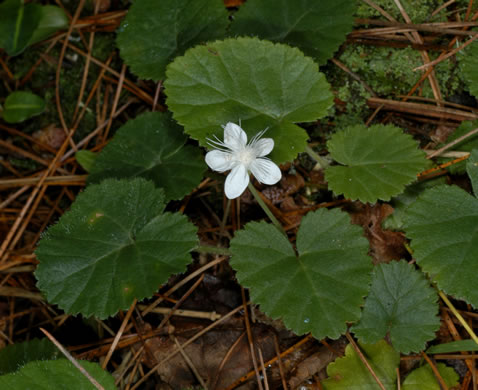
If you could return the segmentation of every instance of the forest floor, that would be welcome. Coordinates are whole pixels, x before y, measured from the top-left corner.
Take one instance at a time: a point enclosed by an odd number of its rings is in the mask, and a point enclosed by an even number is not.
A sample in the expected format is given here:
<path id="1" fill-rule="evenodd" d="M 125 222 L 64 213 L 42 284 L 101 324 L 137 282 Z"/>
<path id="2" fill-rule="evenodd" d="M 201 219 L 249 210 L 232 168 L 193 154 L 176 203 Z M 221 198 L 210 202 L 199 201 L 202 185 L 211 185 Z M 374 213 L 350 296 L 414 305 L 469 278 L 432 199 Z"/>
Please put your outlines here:
<path id="1" fill-rule="evenodd" d="M 95 7 L 89 2 L 79 14 L 72 31 L 60 33 L 29 48 L 21 56 L 11 57 L 0 50 L 0 99 L 15 90 L 27 89 L 44 96 L 48 106 L 42 115 L 13 126 L 0 119 L 0 347 L 44 336 L 39 328 L 44 328 L 76 358 L 108 363 L 120 389 L 129 389 L 155 367 L 156 371 L 140 388 L 208 388 L 212 389 L 263 388 L 265 376 L 269 388 L 297 388 L 321 389 L 327 366 L 343 353 L 349 341 L 345 336 L 337 340 L 316 340 L 310 335 L 298 336 L 285 328 L 281 321 L 267 318 L 257 306 L 248 304 L 248 292 L 237 283 L 227 255 L 196 254 L 186 273 L 172 277 L 150 301 L 134 304 L 131 309 L 106 320 L 67 315 L 54 305 L 49 304 L 38 290 L 34 273 L 38 263 L 35 250 L 43 232 L 61 217 L 85 186 L 87 173 L 74 157 L 77 150 L 101 151 L 118 128 L 141 112 L 166 109 L 162 84 L 137 79 L 122 62 L 115 44 L 115 33 L 129 6 L 126 1 L 101 0 Z M 467 29 L 469 25 L 459 25 L 463 20 L 474 21 L 478 15 L 465 6 L 447 2 L 445 22 L 431 29 L 412 15 L 414 27 L 409 29 L 416 39 L 409 42 L 402 22 L 390 21 L 373 9 L 372 1 L 360 5 L 354 28 L 331 61 L 321 67 L 335 94 L 335 110 L 327 117 L 306 127 L 318 153 L 333 130 L 357 122 L 395 124 L 419 140 L 422 147 L 433 147 L 443 142 L 463 120 L 478 119 L 477 102 L 467 91 L 454 55 L 447 58 L 436 72 L 410 70 L 423 64 L 423 58 L 433 59 L 452 50 L 455 40 L 463 37 L 448 34 L 446 29 Z M 276 185 L 260 190 L 287 231 L 293 235 L 304 213 L 318 208 L 340 206 L 349 211 L 355 224 L 361 225 L 370 244 L 370 254 L 376 263 L 411 257 L 405 246 L 407 241 L 402 233 L 383 229 L 382 222 L 394 209 L 388 204 L 369 205 L 335 197 L 327 191 L 323 173 L 309 156 L 304 154 L 283 168 L 283 179 Z M 192 194 L 168 205 L 168 210 L 180 210 L 198 227 L 201 243 L 225 247 L 230 237 L 248 221 L 266 218 L 249 192 L 231 203 L 230 214 L 224 230 L 220 227 L 225 200 L 217 204 L 215 195 L 222 184 L 209 174 Z M 460 390 L 478 389 L 476 353 L 463 353 L 434 355 L 433 362 L 444 361 L 460 375 Z M 445 303 L 440 302 L 441 327 L 432 345 L 469 337 Z M 471 186 L 466 176 L 439 167 L 432 173 L 468 190 Z M 453 303 L 473 329 L 478 329 L 478 312 L 460 300 Z M 402 378 L 424 358 L 422 353 L 401 356 L 399 373 Z M 158 298 L 163 302 L 147 316 L 140 315 L 143 307 Z M 198 341 L 171 357 L 177 343 L 184 344 L 193 337 Z M 74 2 L 64 2 L 70 19 L 76 14 Z M 442 3 L 436 1 L 428 10 L 430 17 Z M 242 1 L 224 1 L 232 11 Z M 74 128 L 72 141 L 65 143 L 66 135 Z M 200 376 L 207 377 L 207 383 L 200 383 Z"/>

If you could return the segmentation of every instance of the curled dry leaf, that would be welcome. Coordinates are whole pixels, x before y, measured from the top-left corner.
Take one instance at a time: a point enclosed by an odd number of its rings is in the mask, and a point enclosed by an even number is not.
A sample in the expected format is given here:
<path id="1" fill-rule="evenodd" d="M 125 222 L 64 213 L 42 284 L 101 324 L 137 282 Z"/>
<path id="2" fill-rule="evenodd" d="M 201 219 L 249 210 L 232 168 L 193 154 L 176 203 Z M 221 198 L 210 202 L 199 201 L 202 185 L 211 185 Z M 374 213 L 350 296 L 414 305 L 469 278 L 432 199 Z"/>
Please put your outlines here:
<path id="1" fill-rule="evenodd" d="M 393 208 L 387 204 L 376 204 L 372 206 L 368 204 L 364 204 L 359 202 L 354 202 L 351 206 L 351 215 L 352 223 L 357 224 L 362 226 L 366 237 L 370 243 L 370 250 L 369 254 L 373 257 L 374 264 L 387 263 L 392 260 L 399 260 L 406 257 L 407 253 L 404 246 L 405 238 L 402 233 L 382 229 L 382 221 L 393 212 Z"/>
<path id="2" fill-rule="evenodd" d="M 51 124 L 46 127 L 35 132 L 31 135 L 40 142 L 56 150 L 58 150 L 66 139 L 66 135 L 63 129 L 59 128 L 55 124 Z M 35 149 L 41 150 L 42 149 L 35 145 Z"/>

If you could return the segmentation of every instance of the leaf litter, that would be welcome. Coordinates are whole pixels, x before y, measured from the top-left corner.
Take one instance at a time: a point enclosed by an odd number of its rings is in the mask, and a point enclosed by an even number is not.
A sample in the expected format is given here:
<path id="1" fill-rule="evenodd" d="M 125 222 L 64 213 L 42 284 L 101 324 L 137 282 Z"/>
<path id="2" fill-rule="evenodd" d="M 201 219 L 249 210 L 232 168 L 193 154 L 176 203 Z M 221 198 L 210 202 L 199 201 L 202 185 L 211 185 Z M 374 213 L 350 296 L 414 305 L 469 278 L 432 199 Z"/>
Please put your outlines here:
<path id="1" fill-rule="evenodd" d="M 5 277 L 0 288 L 0 345 L 15 344 L 29 338 L 42 336 L 39 326 L 47 327 L 76 357 L 96 360 L 105 357 L 124 318 L 124 312 L 104 321 L 68 316 L 39 297 L 33 272 L 38 262 L 33 252 L 42 232 L 65 212 L 85 185 L 85 173 L 67 151 L 83 148 L 96 153 L 103 148 L 112 134 L 129 118 L 144 110 L 163 109 L 164 97 L 158 84 L 137 79 L 125 71 L 112 46 L 101 44 L 104 38 L 114 33 L 126 11 L 122 5 L 100 0 L 96 5 L 86 4 L 77 17 L 78 30 L 68 36 L 65 59 L 59 62 L 61 46 L 66 42 L 60 34 L 35 47 L 35 58 L 0 56 L 4 81 L 1 92 L 15 88 L 16 83 L 35 89 L 34 80 L 49 80 L 45 87 L 49 105 L 45 114 L 18 127 L 0 121 L 1 142 L 0 147 L 0 203 L 1 269 Z M 298 337 L 286 329 L 280 320 L 272 320 L 247 302 L 247 297 L 235 280 L 235 274 L 222 255 L 198 255 L 185 273 L 171 278 L 154 297 L 167 310 L 180 303 L 177 309 L 189 310 L 189 317 L 166 314 L 143 313 L 137 307 L 119 341 L 108 369 L 115 374 L 119 389 L 140 380 L 140 375 L 174 353 L 148 381 L 173 388 L 199 386 L 193 367 L 206 379 L 209 388 L 257 388 L 257 377 L 267 378 L 270 388 L 306 386 L 320 389 L 330 362 L 344 355 L 346 341 L 315 340 L 309 336 Z M 353 222 L 361 226 L 370 244 L 370 254 L 376 264 L 410 257 L 404 246 L 406 241 L 402 233 L 382 229 L 382 222 L 394 209 L 387 203 L 365 204 L 335 198 L 324 186 L 323 175 L 297 160 L 283 168 L 284 178 L 274 187 L 260 188 L 294 241 L 297 228 L 305 212 L 322 207 L 342 207 L 350 213 Z M 167 207 L 183 211 L 199 228 L 201 241 L 221 247 L 227 246 L 228 238 L 248 221 L 263 218 L 260 209 L 247 191 L 241 196 L 241 203 L 232 203 L 229 219 L 222 228 L 223 198 L 215 177 L 205 179 L 193 194 Z M 413 129 L 434 130 L 422 143 L 434 143 L 432 134 L 458 127 L 458 121 L 469 117 L 477 110 L 464 103 L 447 111 L 431 105 L 425 108 L 416 102 L 398 105 L 398 100 L 388 96 L 382 101 L 351 96 L 350 100 L 364 100 L 370 109 L 364 108 L 366 119 L 409 126 L 411 133 L 424 137 Z M 405 35 L 391 21 L 391 33 L 377 31 L 374 26 L 357 23 L 346 44 L 350 47 L 373 44 L 399 49 Z M 467 360 L 464 352 L 460 355 L 435 355 L 458 369 L 462 390 L 476 387 L 471 358 Z M 442 326 L 433 344 L 467 338 L 466 332 L 452 320 L 447 308 L 441 305 Z M 331 82 L 335 92 L 343 85 L 365 84 L 365 80 L 352 80 L 352 71 L 341 70 L 337 80 Z M 58 112 L 64 110 L 70 116 L 66 119 L 81 129 L 65 144 L 67 129 L 62 127 Z M 402 378 L 416 367 L 422 355 L 402 356 L 401 374 Z M 470 306 L 455 302 L 466 319 L 476 328 L 477 314 Z M 320 132 L 328 134 L 346 116 L 316 123 Z M 74 72 L 85 76 L 60 89 L 60 99 L 55 98 L 54 90 Z M 189 293 L 190 281 L 182 285 L 186 278 L 198 270 L 204 276 L 201 282 Z M 414 50 L 428 50 L 426 43 L 442 35 L 438 30 L 423 42 L 418 39 L 412 45 Z M 183 349 L 190 362 L 178 351 L 175 340 L 183 344 L 202 331 L 206 332 Z M 443 96 L 433 74 L 429 73 L 433 95 L 437 101 Z M 461 11 L 452 5 L 445 25 Z M 64 3 L 69 15 L 74 17 L 77 5 Z M 83 88 L 90 102 L 89 106 L 77 98 Z M 232 312 L 232 316 L 208 330 L 208 326 Z M 227 1 L 228 7 L 241 7 L 241 1 Z M 419 99 L 424 79 L 416 87 Z M 459 183 L 460 178 L 448 176 L 449 181 Z M 62 73 L 60 80 L 55 80 L 56 69 Z M 260 364 L 259 349 L 266 364 Z M 170 320 L 157 329 L 168 315 Z M 383 9 L 375 7 L 378 12 L 386 16 Z M 251 312 L 246 316 L 244 310 L 248 306 Z M 77 114 L 68 113 L 73 106 Z M 75 54 L 80 60 L 70 61 Z M 159 99 L 154 98 L 159 89 Z"/>

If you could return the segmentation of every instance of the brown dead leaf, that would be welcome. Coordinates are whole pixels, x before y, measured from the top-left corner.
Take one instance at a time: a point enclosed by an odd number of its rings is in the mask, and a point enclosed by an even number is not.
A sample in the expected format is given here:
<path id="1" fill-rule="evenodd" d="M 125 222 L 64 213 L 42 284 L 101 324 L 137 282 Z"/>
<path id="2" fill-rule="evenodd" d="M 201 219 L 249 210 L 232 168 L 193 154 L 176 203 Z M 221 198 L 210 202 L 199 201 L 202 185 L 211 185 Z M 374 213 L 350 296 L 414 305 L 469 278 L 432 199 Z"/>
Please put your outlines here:
<path id="1" fill-rule="evenodd" d="M 185 347 L 184 350 L 196 369 L 211 389 L 223 389 L 253 369 L 248 341 L 242 321 L 238 321 L 235 326 L 222 329 L 213 329 L 191 344 Z M 162 380 L 174 388 L 186 388 L 196 385 L 197 381 L 184 358 L 178 353 L 160 366 L 157 371 Z M 154 357 L 153 361 L 144 356 L 143 363 L 150 367 L 161 361 L 176 348 L 174 342 L 167 335 L 147 340 L 145 344 Z M 255 347 L 260 348 L 266 361 L 275 355 L 273 335 L 269 327 L 257 323 L 251 325 Z M 192 335 L 182 331 L 182 327 L 179 322 L 174 332 L 179 344 L 184 344 Z"/>
<path id="2" fill-rule="evenodd" d="M 56 150 L 60 148 L 66 138 L 66 135 L 63 129 L 57 127 L 53 124 L 51 124 L 44 128 L 33 133 L 32 136 L 39 141 L 44 144 Z"/>
<path id="3" fill-rule="evenodd" d="M 333 352 L 325 347 L 321 347 L 319 351 L 313 354 L 305 359 L 299 364 L 294 372 L 294 375 L 289 379 L 288 383 L 291 389 L 295 389 L 305 381 L 309 379 L 314 375 L 318 373 L 322 370 L 327 367 L 328 364 L 335 360 L 338 356 Z"/>
<path id="4" fill-rule="evenodd" d="M 393 208 L 387 204 L 376 204 L 372 206 L 358 202 L 353 202 L 350 207 L 352 223 L 362 226 L 366 237 L 369 241 L 370 245 L 369 255 L 372 256 L 374 264 L 387 263 L 392 260 L 398 260 L 406 256 L 407 252 L 404 246 L 405 238 L 403 234 L 399 232 L 390 231 L 382 229 L 382 221 L 393 212 Z"/>

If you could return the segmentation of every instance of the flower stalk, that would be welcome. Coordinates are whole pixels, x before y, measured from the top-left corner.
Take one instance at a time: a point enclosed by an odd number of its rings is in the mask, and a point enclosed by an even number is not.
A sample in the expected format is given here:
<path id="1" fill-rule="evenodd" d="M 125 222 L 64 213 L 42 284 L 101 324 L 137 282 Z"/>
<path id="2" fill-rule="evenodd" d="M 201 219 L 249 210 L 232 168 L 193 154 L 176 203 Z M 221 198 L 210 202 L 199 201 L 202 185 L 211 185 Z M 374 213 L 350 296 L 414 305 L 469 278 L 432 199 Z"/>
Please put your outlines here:
<path id="1" fill-rule="evenodd" d="M 248 187 L 250 191 L 258 203 L 264 211 L 274 225 L 280 232 L 286 236 L 286 234 L 281 224 L 280 223 L 273 214 L 272 212 L 267 206 L 263 200 L 260 195 L 251 182 L 249 182 Z"/>

